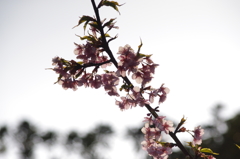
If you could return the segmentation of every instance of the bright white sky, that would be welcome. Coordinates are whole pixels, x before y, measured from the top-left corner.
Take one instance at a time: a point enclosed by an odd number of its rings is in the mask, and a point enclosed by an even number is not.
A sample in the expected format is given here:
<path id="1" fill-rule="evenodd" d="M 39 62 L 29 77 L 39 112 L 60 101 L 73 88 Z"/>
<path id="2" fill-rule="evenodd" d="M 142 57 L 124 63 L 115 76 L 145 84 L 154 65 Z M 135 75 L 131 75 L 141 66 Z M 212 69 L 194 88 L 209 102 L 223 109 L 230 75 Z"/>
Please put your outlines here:
<path id="1" fill-rule="evenodd" d="M 116 53 L 119 46 L 130 45 L 136 50 L 141 38 L 143 42 L 142 52 L 146 54 L 153 54 L 153 60 L 161 66 L 157 68 L 152 86 L 158 88 L 163 82 L 171 91 L 166 102 L 160 106 L 160 111 L 168 117 L 176 121 L 180 120 L 183 115 L 188 118 L 187 128 L 192 129 L 200 124 L 209 122 L 211 118 L 210 109 L 218 103 L 222 103 L 225 107 L 223 116 L 227 119 L 239 111 L 240 77 L 239 72 L 240 64 L 239 60 L 240 46 L 240 0 L 234 0 L 136 0 L 120 0 L 119 3 L 126 3 L 120 9 L 121 15 L 109 8 L 101 9 L 102 17 L 118 17 L 117 24 L 120 29 L 111 33 L 113 37 L 117 32 L 119 36 L 111 45 L 112 51 Z M 81 131 L 94 127 L 94 124 L 107 122 L 112 124 L 116 130 L 122 130 L 130 126 L 138 126 L 147 112 L 146 108 L 136 108 L 122 112 L 115 105 L 115 97 L 110 97 L 101 89 L 97 90 L 80 88 L 75 93 L 71 90 L 65 91 L 58 85 L 53 85 L 57 78 L 55 73 L 44 68 L 51 68 L 51 59 L 56 56 L 73 59 L 74 42 L 82 43 L 74 34 L 83 35 L 82 27 L 74 29 L 71 28 L 76 25 L 81 15 L 93 15 L 90 0 L 7 0 L 0 0 L 0 51 L 1 55 L 0 64 L 1 81 L 0 86 L 0 124 L 15 124 L 22 119 L 29 119 L 44 129 L 51 129 L 66 132 L 73 129 Z"/>

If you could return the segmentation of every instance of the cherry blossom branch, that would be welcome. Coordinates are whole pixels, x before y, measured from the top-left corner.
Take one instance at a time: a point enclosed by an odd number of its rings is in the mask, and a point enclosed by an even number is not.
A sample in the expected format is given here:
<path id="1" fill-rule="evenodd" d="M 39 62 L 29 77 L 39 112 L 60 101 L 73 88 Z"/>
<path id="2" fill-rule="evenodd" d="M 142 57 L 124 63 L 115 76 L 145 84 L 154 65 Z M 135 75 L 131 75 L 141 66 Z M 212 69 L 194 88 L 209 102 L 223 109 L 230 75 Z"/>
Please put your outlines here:
<path id="1" fill-rule="evenodd" d="M 102 25 L 99 13 L 98 8 L 97 8 L 94 0 L 91 0 L 94 11 L 96 16 L 98 27 L 99 30 L 102 38 L 102 45 L 105 51 L 106 51 L 110 58 L 112 63 L 114 64 L 116 68 L 118 68 L 118 64 L 110 49 L 108 44 L 106 40 L 106 39 Z M 191 159 L 193 159 L 192 157 L 182 144 L 177 137 L 175 133 L 171 132 L 169 132 L 169 134 L 173 139 L 176 143 L 183 153 Z M 158 114 L 156 112 L 149 104 L 145 104 L 145 106 L 149 111 L 155 118 L 158 118 Z M 122 77 L 127 84 L 133 88 L 133 85 L 126 75 L 124 78 L 122 75 Z"/>
<path id="2" fill-rule="evenodd" d="M 106 39 L 102 25 L 99 13 L 98 8 L 97 8 L 94 0 L 91 0 L 94 11 L 96 16 L 98 27 L 99 30 L 102 38 L 102 46 L 109 56 L 111 61 L 115 66 L 117 69 L 118 67 L 118 63 L 113 55 L 112 51 L 111 51 L 107 42 Z M 123 77 L 124 76 L 121 76 L 126 83 L 132 88 L 133 88 L 133 85 L 130 80 L 129 80 L 127 76 Z M 145 105 L 148 110 L 153 114 L 157 115 L 155 111 L 150 105 L 147 104 Z"/>
<path id="3" fill-rule="evenodd" d="M 142 129 L 144 136 L 144 141 L 141 142 L 142 148 L 148 152 L 148 154 L 156 159 L 166 159 L 172 152 L 172 146 L 178 146 L 187 158 L 193 159 L 193 158 L 179 140 L 176 134 L 180 132 L 188 132 L 193 136 L 193 141 L 188 143 L 194 152 L 196 158 L 201 157 L 209 159 L 214 159 L 213 155 L 205 155 L 204 152 L 215 154 L 210 149 L 202 148 L 200 146 L 202 142 L 202 135 L 204 134 L 204 130 L 199 126 L 192 130 L 186 130 L 186 128 L 181 126 L 185 123 L 186 119 L 182 118 L 180 122 L 174 130 L 173 124 L 171 121 L 165 120 L 165 116 L 160 116 L 156 113 L 159 112 L 158 107 L 153 109 L 149 104 L 154 102 L 154 97 L 159 97 L 159 104 L 165 101 L 170 90 L 162 84 L 158 89 L 145 85 L 152 80 L 155 69 L 158 65 L 153 62 L 150 55 L 140 53 L 142 42 L 138 47 L 138 51 L 136 52 L 128 45 L 119 48 L 118 56 L 119 62 L 117 62 L 109 46 L 109 42 L 115 39 L 118 36 L 112 37 L 107 33 L 113 28 L 118 28 L 114 23 L 115 17 L 106 22 L 100 20 L 99 9 L 103 6 L 109 6 L 118 11 L 118 6 L 122 6 L 115 1 L 101 0 L 98 6 L 96 6 L 95 1 L 91 0 L 96 18 L 89 16 L 82 16 L 79 21 L 76 27 L 83 23 L 85 23 L 83 27 L 84 31 L 88 25 L 92 34 L 88 33 L 88 36 L 79 36 L 81 40 L 87 40 L 87 43 L 82 45 L 74 43 L 76 46 L 74 53 L 80 61 L 68 60 L 58 57 L 52 58 L 53 71 L 59 74 L 57 82 L 65 89 L 77 90 L 77 87 L 85 86 L 97 89 L 103 87 L 109 96 L 115 96 L 119 97 L 117 86 L 119 85 L 119 77 L 123 78 L 123 85 L 119 88 L 120 91 L 125 90 L 128 95 L 120 97 L 121 101 L 116 100 L 115 103 L 122 111 L 137 106 L 146 107 L 150 113 L 147 113 L 148 117 L 145 117 L 145 125 Z M 161 133 L 163 132 L 170 135 L 175 142 L 176 143 L 161 142 Z M 105 70 L 104 74 L 98 74 L 99 67 L 105 68 L 111 65 L 112 62 L 118 70 L 116 71 L 111 71 Z M 132 79 L 136 81 L 136 83 L 141 84 L 141 88 L 132 84 L 128 77 L 132 72 Z M 87 72 L 87 67 L 95 67 L 91 73 Z M 105 27 L 109 28 L 105 33 L 104 30 Z M 102 52 L 106 52 L 107 56 L 103 55 Z M 143 96 L 149 95 L 148 99 Z M 101 36 L 96 36 L 98 32 Z M 139 67 L 140 64 L 143 67 Z"/>

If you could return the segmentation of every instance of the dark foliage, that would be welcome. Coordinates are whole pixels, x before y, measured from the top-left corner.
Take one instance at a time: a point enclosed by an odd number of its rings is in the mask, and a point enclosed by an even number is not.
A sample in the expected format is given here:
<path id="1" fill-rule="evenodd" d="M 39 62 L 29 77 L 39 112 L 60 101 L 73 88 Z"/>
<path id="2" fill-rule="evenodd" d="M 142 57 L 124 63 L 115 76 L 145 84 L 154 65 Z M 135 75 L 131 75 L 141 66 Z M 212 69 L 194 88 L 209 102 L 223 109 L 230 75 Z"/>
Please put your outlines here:
<path id="1" fill-rule="evenodd" d="M 0 153 L 4 153 L 7 149 L 13 148 L 8 146 L 5 141 L 8 138 L 12 143 L 18 147 L 19 152 L 18 154 L 20 159 L 34 159 L 34 153 L 38 144 L 42 144 L 48 146 L 54 146 L 57 142 L 64 140 L 63 147 L 66 147 L 66 152 L 71 151 L 75 153 L 79 154 L 79 157 L 83 157 L 86 159 L 98 159 L 103 158 L 103 155 L 98 152 L 97 149 L 98 146 L 108 147 L 108 138 L 110 138 L 113 133 L 112 127 L 108 125 L 98 125 L 92 130 L 86 133 L 82 134 L 75 131 L 70 131 L 68 134 L 63 136 L 63 139 L 59 137 L 55 131 L 50 131 L 41 132 L 32 124 L 28 121 L 21 121 L 17 128 L 12 131 L 8 130 L 7 126 L 0 127 Z M 63 143 L 59 142 L 58 143 L 62 144 Z"/>

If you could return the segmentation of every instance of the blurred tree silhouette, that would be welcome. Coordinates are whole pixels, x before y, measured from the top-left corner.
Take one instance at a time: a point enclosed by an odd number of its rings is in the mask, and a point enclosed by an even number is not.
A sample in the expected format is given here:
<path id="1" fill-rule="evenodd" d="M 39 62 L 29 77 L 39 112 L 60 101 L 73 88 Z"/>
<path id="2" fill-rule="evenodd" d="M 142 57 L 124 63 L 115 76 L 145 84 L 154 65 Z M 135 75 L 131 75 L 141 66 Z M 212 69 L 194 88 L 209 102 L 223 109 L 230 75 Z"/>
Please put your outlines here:
<path id="1" fill-rule="evenodd" d="M 4 153 L 6 150 L 5 141 L 5 137 L 7 133 L 7 131 L 8 131 L 6 126 L 2 126 L 0 129 L 0 153 Z"/>
<path id="2" fill-rule="evenodd" d="M 37 136 L 35 127 L 30 124 L 26 121 L 24 121 L 18 126 L 17 131 L 14 135 L 18 145 L 19 145 L 19 148 L 21 156 L 22 159 L 31 159 L 33 155 L 33 152 L 35 147 L 35 143 L 38 136 Z"/>
<path id="3" fill-rule="evenodd" d="M 53 131 L 48 131 L 44 133 L 43 134 L 43 135 L 38 136 L 42 139 L 43 143 L 47 144 L 48 146 L 52 146 L 55 142 L 56 144 L 57 138 L 57 133 Z"/>
<path id="4" fill-rule="evenodd" d="M 57 143 L 57 141 L 64 141 L 63 145 L 64 145 L 66 152 L 74 150 L 73 152 L 79 154 L 79 158 L 83 157 L 86 159 L 99 159 L 105 157 L 98 153 L 97 149 L 99 146 L 104 147 L 108 147 L 108 140 L 111 136 L 113 134 L 113 130 L 111 126 L 107 125 L 98 125 L 92 130 L 86 133 L 81 135 L 81 134 L 74 131 L 69 132 L 68 134 L 61 139 L 58 137 L 57 133 L 53 131 L 39 132 L 39 130 L 28 121 L 23 121 L 18 125 L 16 130 L 10 131 L 8 130 L 7 126 L 0 127 L 0 153 L 6 152 L 7 148 L 10 149 L 13 147 L 6 147 L 8 146 L 5 141 L 8 137 L 18 148 L 19 154 L 19 159 L 31 159 L 35 158 L 34 153 L 38 144 L 42 143 L 47 146 L 52 146 Z"/>
<path id="5" fill-rule="evenodd" d="M 218 152 L 221 154 L 216 158 L 221 159 L 228 159 L 226 158 L 233 159 L 239 159 L 240 157 L 240 151 L 236 146 L 235 144 L 240 144 L 240 113 L 237 114 L 232 118 L 224 122 L 223 121 L 219 114 L 224 106 L 219 105 L 213 109 L 213 114 L 214 120 L 213 125 L 207 125 L 205 126 L 205 130 L 209 135 L 210 133 L 210 137 L 203 141 L 203 146 L 206 147 L 211 147 L 214 152 Z M 222 130 L 225 126 L 227 130 L 223 133 Z"/>
<path id="6" fill-rule="evenodd" d="M 142 149 L 140 143 L 144 140 L 144 136 L 141 130 L 143 126 L 139 127 L 141 128 L 128 128 L 126 132 L 126 137 L 133 141 L 134 146 L 137 153 L 143 152 L 141 154 L 141 155 L 143 159 L 152 159 L 152 157 L 148 155 L 145 151 L 141 151 Z"/>
<path id="7" fill-rule="evenodd" d="M 97 159 L 102 157 L 97 151 L 97 147 L 104 146 L 104 147 L 108 147 L 109 146 L 107 140 L 113 132 L 112 128 L 110 126 L 106 125 L 97 125 L 96 128 L 89 132 L 84 135 L 81 135 L 74 131 L 70 132 L 67 136 L 66 141 L 66 146 L 68 149 L 69 150 L 73 150 L 79 152 L 84 158 L 89 159 Z"/>

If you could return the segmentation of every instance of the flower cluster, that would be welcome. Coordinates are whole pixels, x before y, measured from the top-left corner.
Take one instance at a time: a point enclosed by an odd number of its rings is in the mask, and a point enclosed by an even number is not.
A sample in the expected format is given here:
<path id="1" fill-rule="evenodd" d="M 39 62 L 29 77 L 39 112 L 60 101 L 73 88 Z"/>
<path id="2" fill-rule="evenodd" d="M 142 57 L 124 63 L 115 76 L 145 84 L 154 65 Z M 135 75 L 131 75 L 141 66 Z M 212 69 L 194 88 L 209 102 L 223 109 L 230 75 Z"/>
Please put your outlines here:
<path id="1" fill-rule="evenodd" d="M 123 101 L 116 101 L 116 105 L 118 105 L 119 106 L 121 110 L 127 109 L 133 107 L 137 105 L 142 106 L 146 105 L 144 104 L 149 104 L 154 102 L 154 98 L 157 97 L 159 97 L 159 104 L 165 101 L 166 99 L 166 97 L 170 90 L 166 87 L 163 86 L 165 85 L 160 85 L 162 86 L 158 89 L 151 88 L 151 86 L 146 87 L 144 88 L 140 88 L 136 86 L 132 88 L 128 89 L 128 91 L 133 92 L 130 94 L 129 92 L 126 97 L 122 97 L 121 100 Z M 142 95 L 143 92 L 145 92 L 148 94 L 148 99 L 145 99 Z M 150 92 L 147 92 L 145 91 L 149 91 Z"/>
<path id="2" fill-rule="evenodd" d="M 117 76 L 116 75 L 114 72 L 110 72 L 108 73 L 102 74 L 102 85 L 103 85 L 105 90 L 107 91 L 110 96 L 116 95 L 114 96 L 119 96 L 119 94 L 118 94 L 116 86 L 119 84 L 119 77 Z"/>
<path id="3" fill-rule="evenodd" d="M 162 84 L 159 89 L 155 89 L 150 86 L 145 87 L 145 84 L 149 82 L 153 77 L 155 71 L 155 67 L 159 64 L 154 64 L 149 55 L 135 53 L 133 49 L 128 45 L 124 47 L 120 47 L 118 54 L 120 54 L 119 58 L 118 67 L 116 72 L 112 71 L 106 71 L 101 74 L 97 74 L 99 67 L 105 68 L 111 65 L 111 60 L 107 60 L 109 58 L 99 53 L 103 50 L 99 48 L 96 49 L 89 41 L 86 45 L 79 45 L 75 43 L 76 48 L 73 52 L 77 55 L 77 59 L 81 59 L 83 61 L 77 62 L 73 60 L 69 61 L 58 57 L 53 58 L 54 71 L 59 74 L 58 83 L 65 89 L 70 89 L 77 90 L 77 87 L 83 86 L 97 89 L 103 86 L 108 95 L 113 96 L 120 96 L 118 92 L 119 77 L 126 77 L 126 71 L 128 74 L 132 73 L 132 79 L 135 79 L 137 83 L 141 84 L 141 88 L 137 86 L 133 87 L 133 86 L 125 83 L 122 87 L 127 91 L 127 95 L 124 97 L 120 97 L 120 100 L 116 100 L 115 104 L 118 105 L 121 110 L 125 110 L 134 107 L 138 105 L 143 106 L 154 102 L 154 98 L 158 97 L 159 98 L 158 102 L 159 104 L 165 101 L 166 97 L 170 90 Z M 87 73 L 86 70 L 89 67 L 95 67 L 91 73 Z M 149 96 L 145 99 L 143 96 L 144 93 Z M 140 63 L 142 67 L 139 67 Z"/>
<path id="4" fill-rule="evenodd" d="M 126 97 L 121 97 L 121 101 L 116 100 L 115 104 L 118 105 L 121 110 L 125 110 L 136 106 L 138 105 L 141 106 L 145 106 L 143 105 L 148 104 L 148 100 L 144 99 L 141 94 L 140 92 L 140 88 L 138 87 L 133 87 L 135 88 L 130 88 L 131 94 L 128 93 Z"/>
<path id="5" fill-rule="evenodd" d="M 127 71 L 128 75 L 133 72 L 132 76 L 132 80 L 133 78 L 139 85 L 140 83 L 142 87 L 144 86 L 152 80 L 153 76 L 152 76 L 155 72 L 155 68 L 159 65 L 154 63 L 153 62 L 150 58 L 152 56 L 150 55 L 141 54 L 139 53 L 140 49 L 136 54 L 134 51 L 129 45 L 125 45 L 125 47 L 121 47 L 120 46 L 119 51 L 120 52 L 116 53 L 121 55 L 117 58 L 119 59 L 117 74 L 122 76 L 125 77 Z M 142 67 L 138 67 L 140 63 Z M 141 46 L 140 44 L 139 48 Z"/>
<path id="6" fill-rule="evenodd" d="M 171 121 L 166 121 L 164 116 L 159 116 L 158 118 L 152 119 L 152 116 L 148 117 L 145 117 L 144 123 L 145 122 L 146 122 L 145 125 L 142 129 L 142 131 L 144 135 L 144 139 L 145 139 L 141 144 L 143 149 L 147 151 L 150 156 L 153 156 L 154 159 L 164 159 L 168 158 L 168 155 L 172 153 L 172 149 L 173 145 L 168 143 L 161 142 L 161 133 L 164 132 L 167 134 L 170 132 L 174 131 L 173 124 Z"/>
<path id="7" fill-rule="evenodd" d="M 76 46 L 75 51 L 74 49 L 74 54 L 77 55 L 76 59 L 81 59 L 83 63 L 87 64 L 88 63 L 93 63 L 97 64 L 102 63 L 108 61 L 108 56 L 101 55 L 102 50 L 98 48 L 93 44 L 89 42 L 88 41 L 86 45 L 81 45 L 74 43 Z M 108 64 L 102 64 L 101 66 L 102 68 L 106 68 L 106 67 L 111 65 L 111 63 L 106 63 Z"/>
<path id="8" fill-rule="evenodd" d="M 98 69 L 99 66 L 97 64 L 93 64 L 92 66 L 95 66 L 95 69 L 91 72 L 93 73 L 86 73 L 86 67 L 91 66 L 92 65 L 82 65 L 81 64 L 74 61 L 75 60 L 67 61 L 59 57 L 55 57 L 52 61 L 53 61 L 53 65 L 55 66 L 52 70 L 56 72 L 59 76 L 57 83 L 59 83 L 65 89 L 70 89 L 77 90 L 77 87 L 83 86 L 97 89 L 103 86 L 108 93 L 110 95 L 114 95 L 118 96 L 118 94 L 116 90 L 116 85 L 118 85 L 119 81 L 119 77 L 116 76 L 114 72 L 109 72 L 102 74 L 98 74 L 96 73 Z"/>
<path id="9" fill-rule="evenodd" d="M 136 55 L 136 54 L 133 50 L 129 45 L 125 45 L 125 47 L 121 47 L 120 46 L 119 51 L 120 52 L 116 53 L 121 55 L 117 58 L 121 61 L 118 62 L 118 67 L 117 74 L 122 76 L 125 77 L 126 75 L 126 71 L 128 71 L 128 76 L 130 73 L 131 72 L 136 72 L 136 71 L 138 68 L 138 66 L 143 59 Z"/>

